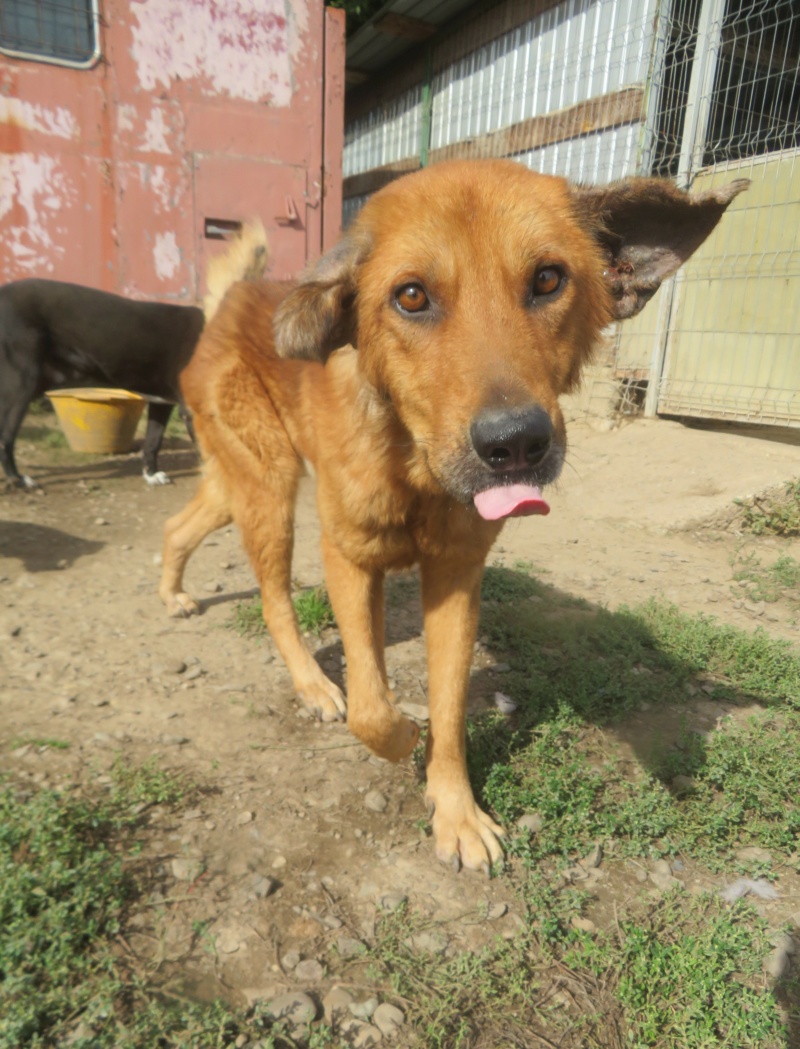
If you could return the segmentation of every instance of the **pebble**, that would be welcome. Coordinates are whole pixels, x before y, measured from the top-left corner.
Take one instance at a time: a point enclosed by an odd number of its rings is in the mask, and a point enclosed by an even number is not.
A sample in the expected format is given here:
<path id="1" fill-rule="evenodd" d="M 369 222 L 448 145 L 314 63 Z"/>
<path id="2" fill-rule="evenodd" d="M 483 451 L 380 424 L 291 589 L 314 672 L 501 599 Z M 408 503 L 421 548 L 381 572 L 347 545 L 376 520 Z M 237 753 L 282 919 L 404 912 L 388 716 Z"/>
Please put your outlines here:
<path id="1" fill-rule="evenodd" d="M 329 1025 L 332 1024 L 337 1014 L 346 1012 L 349 1005 L 353 999 L 350 992 L 338 985 L 334 985 L 322 1001 L 325 1020 Z"/>
<path id="2" fill-rule="evenodd" d="M 180 659 L 166 659 L 155 664 L 153 670 L 160 675 L 181 675 L 186 669 L 186 663 Z"/>
<path id="3" fill-rule="evenodd" d="M 387 912 L 393 912 L 397 910 L 408 902 L 408 896 L 400 893 L 389 893 L 380 897 L 379 902 L 380 909 Z"/>
<path id="4" fill-rule="evenodd" d="M 209 593 L 217 593 L 221 592 L 223 588 L 220 583 L 211 581 L 204 584 L 203 587 L 204 592 Z"/>
<path id="5" fill-rule="evenodd" d="M 272 869 L 280 869 L 284 868 L 287 864 L 287 859 L 282 855 L 278 855 L 273 861 L 272 865 Z"/>
<path id="6" fill-rule="evenodd" d="M 748 846 L 737 849 L 734 854 L 736 859 L 744 863 L 755 862 L 768 864 L 772 864 L 772 854 L 767 850 L 757 846 Z"/>
<path id="7" fill-rule="evenodd" d="M 386 809 L 388 805 L 388 800 L 383 794 L 377 791 L 371 791 L 366 794 L 364 801 L 366 807 L 372 811 L 379 813 L 383 813 Z"/>
<path id="8" fill-rule="evenodd" d="M 349 1012 L 358 1019 L 363 1020 L 370 1020 L 378 1007 L 379 1004 L 377 998 L 369 998 L 362 1002 L 350 1002 L 348 1006 Z"/>
<path id="9" fill-rule="evenodd" d="M 399 709 L 409 717 L 420 722 L 427 722 L 429 719 L 429 709 L 426 705 L 403 701 L 399 705 Z"/>
<path id="10" fill-rule="evenodd" d="M 314 959 L 307 959 L 299 963 L 294 970 L 294 977 L 299 980 L 306 982 L 312 982 L 317 983 L 324 978 L 324 969 L 321 963 Z"/>
<path id="11" fill-rule="evenodd" d="M 395 1036 L 399 1027 L 405 1023 L 405 1015 L 399 1008 L 389 1003 L 382 1003 L 375 1011 L 372 1017 L 372 1021 L 379 1029 L 386 1038 L 391 1038 Z"/>
<path id="12" fill-rule="evenodd" d="M 267 1005 L 267 1011 L 274 1019 L 285 1019 L 291 1024 L 298 1026 L 310 1024 L 317 1016 L 317 1006 L 308 994 L 300 992 L 291 992 L 276 996 Z"/>
<path id="13" fill-rule="evenodd" d="M 359 1020 L 353 1019 L 340 1024 L 342 1033 L 354 1049 L 368 1049 L 379 1044 L 382 1039 L 382 1034 L 377 1027 Z"/>
<path id="14" fill-rule="evenodd" d="M 236 822 L 237 826 L 243 826 L 252 822 L 255 817 L 255 813 L 251 811 L 242 811 L 237 815 Z"/>
<path id="15" fill-rule="evenodd" d="M 785 974 L 790 965 L 791 957 L 795 952 L 796 946 L 792 937 L 788 934 L 779 933 L 773 940 L 773 949 L 764 961 L 764 968 L 767 975 L 773 979 L 778 980 Z"/>
<path id="16" fill-rule="evenodd" d="M 488 921 L 493 921 L 503 917 L 508 911 L 508 906 L 504 903 L 495 903 L 488 907 L 486 916 Z"/>
<path id="17" fill-rule="evenodd" d="M 183 881 L 192 881 L 199 876 L 203 866 L 199 860 L 182 857 L 176 857 L 171 862 L 171 868 L 173 876 L 176 880 Z"/>
<path id="18" fill-rule="evenodd" d="M 187 744 L 190 742 L 190 738 L 183 736 L 171 734 L 161 734 L 158 741 L 165 745 L 175 745 L 179 746 Z"/>
<path id="19" fill-rule="evenodd" d="M 522 816 L 517 820 L 516 825 L 518 829 L 532 834 L 540 832 L 542 830 L 544 823 L 542 816 L 538 813 L 533 812 Z"/>
<path id="20" fill-rule="evenodd" d="M 594 847 L 581 861 L 582 865 L 588 868 L 596 868 L 600 866 L 603 856 L 603 852 L 602 845 L 598 843 Z"/>
<path id="21" fill-rule="evenodd" d="M 405 944 L 413 949 L 422 952 L 433 955 L 440 955 L 444 953 L 450 940 L 443 932 L 436 930 L 418 933 L 408 939 Z"/>
<path id="22" fill-rule="evenodd" d="M 215 945 L 220 952 L 228 954 L 236 953 L 244 943 L 245 939 L 245 933 L 243 929 L 235 925 L 223 927 L 218 933 L 215 938 Z"/>
<path id="23" fill-rule="evenodd" d="M 300 963 L 301 959 L 300 953 L 296 950 L 290 950 L 285 953 L 281 959 L 281 964 L 284 969 L 291 972 Z"/>
<path id="24" fill-rule="evenodd" d="M 494 704 L 501 713 L 505 715 L 509 715 L 515 712 L 518 704 L 507 695 L 501 692 L 495 692 L 494 697 Z"/>
<path id="25" fill-rule="evenodd" d="M 363 941 L 353 938 L 345 936 L 340 936 L 336 941 L 336 949 L 341 958 L 346 959 L 357 957 L 366 953 L 367 948 Z"/>
<path id="26" fill-rule="evenodd" d="M 672 888 L 683 885 L 682 881 L 673 875 L 672 870 L 668 861 L 662 859 L 655 862 L 651 871 L 649 871 L 649 878 L 658 889 L 665 892 Z"/>
<path id="27" fill-rule="evenodd" d="M 256 874 L 253 880 L 253 892 L 257 898 L 265 898 L 275 892 L 279 887 L 279 882 L 274 879 L 264 875 Z"/>

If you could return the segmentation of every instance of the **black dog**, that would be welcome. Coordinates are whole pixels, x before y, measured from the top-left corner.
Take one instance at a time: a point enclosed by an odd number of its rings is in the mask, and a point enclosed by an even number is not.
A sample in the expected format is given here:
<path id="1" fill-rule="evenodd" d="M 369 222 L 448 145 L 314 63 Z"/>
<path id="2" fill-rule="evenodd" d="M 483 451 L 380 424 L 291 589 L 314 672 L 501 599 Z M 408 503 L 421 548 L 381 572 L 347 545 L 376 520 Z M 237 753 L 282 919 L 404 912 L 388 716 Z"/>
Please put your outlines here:
<path id="1" fill-rule="evenodd" d="M 34 481 L 18 472 L 14 456 L 15 439 L 30 402 L 48 389 L 88 386 L 119 387 L 159 400 L 150 401 L 143 453 L 145 479 L 151 484 L 168 483 L 168 477 L 157 470 L 157 457 L 174 403 L 178 404 L 185 421 L 189 422 L 180 396 L 179 374 L 190 358 L 204 326 L 203 310 L 195 307 L 129 300 L 117 295 L 77 285 L 42 279 L 26 279 L 0 287 L 0 464 L 12 485 L 35 488 Z"/>

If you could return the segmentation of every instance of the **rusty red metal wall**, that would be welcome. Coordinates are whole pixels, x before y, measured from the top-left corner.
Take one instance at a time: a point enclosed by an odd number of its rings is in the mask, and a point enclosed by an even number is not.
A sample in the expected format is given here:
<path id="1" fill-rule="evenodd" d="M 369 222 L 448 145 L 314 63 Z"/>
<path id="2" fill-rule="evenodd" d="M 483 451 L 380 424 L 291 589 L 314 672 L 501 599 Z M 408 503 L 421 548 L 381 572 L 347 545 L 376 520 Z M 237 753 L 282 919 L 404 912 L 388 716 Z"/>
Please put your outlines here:
<path id="1" fill-rule="evenodd" d="M 281 278 L 295 274 L 334 240 L 340 224 L 344 65 L 344 13 L 323 8 L 322 0 L 107 0 L 102 4 L 101 61 L 89 71 L 0 56 L 0 278 L 5 281 L 32 275 L 67 280 L 138 297 L 193 303 L 202 296 L 205 259 L 221 245 L 203 235 L 207 218 L 239 221 L 258 214 L 268 230 L 272 255 L 271 274 Z"/>

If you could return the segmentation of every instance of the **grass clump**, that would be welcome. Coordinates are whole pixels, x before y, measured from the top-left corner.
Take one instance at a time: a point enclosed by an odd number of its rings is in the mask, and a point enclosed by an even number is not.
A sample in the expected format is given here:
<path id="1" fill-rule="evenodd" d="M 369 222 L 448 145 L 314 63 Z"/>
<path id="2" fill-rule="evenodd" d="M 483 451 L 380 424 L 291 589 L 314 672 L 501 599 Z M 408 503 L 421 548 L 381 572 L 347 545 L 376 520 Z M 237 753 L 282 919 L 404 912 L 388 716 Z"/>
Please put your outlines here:
<path id="1" fill-rule="evenodd" d="M 771 565 L 762 565 L 760 559 L 751 552 L 740 559 L 739 565 L 734 570 L 734 579 L 752 601 L 763 601 L 767 603 L 774 603 L 787 596 L 791 597 L 800 587 L 800 562 L 788 555 L 779 556 Z"/>
<path id="2" fill-rule="evenodd" d="M 334 614 L 325 588 L 320 586 L 302 590 L 294 599 L 294 605 L 301 631 L 318 635 L 325 629 L 335 625 Z M 267 633 L 263 617 L 263 607 L 260 595 L 248 601 L 237 603 L 232 620 L 232 627 L 242 636 L 258 637 Z"/>
<path id="3" fill-rule="evenodd" d="M 787 537 L 800 537 L 800 479 L 787 482 L 782 492 L 755 497 L 747 501 L 739 500 L 735 501 L 741 508 L 740 530 L 757 536 L 772 535 Z"/>

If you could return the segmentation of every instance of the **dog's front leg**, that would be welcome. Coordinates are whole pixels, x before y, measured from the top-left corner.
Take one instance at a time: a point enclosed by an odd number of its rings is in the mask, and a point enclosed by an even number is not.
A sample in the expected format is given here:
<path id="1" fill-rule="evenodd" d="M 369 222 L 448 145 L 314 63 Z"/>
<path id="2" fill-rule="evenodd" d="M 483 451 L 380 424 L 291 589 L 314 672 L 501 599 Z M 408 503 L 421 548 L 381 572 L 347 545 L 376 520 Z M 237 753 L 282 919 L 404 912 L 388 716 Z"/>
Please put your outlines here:
<path id="1" fill-rule="evenodd" d="M 502 850 L 498 841 L 503 831 L 475 802 L 468 778 L 466 763 L 466 711 L 469 676 L 477 628 L 483 563 L 466 565 L 443 558 L 430 559 L 421 562 L 423 602 L 428 663 L 430 722 L 426 752 L 427 786 L 426 797 L 433 810 L 433 828 L 438 858 L 453 865 L 489 872 L 491 865 L 502 858 Z"/>
<path id="2" fill-rule="evenodd" d="M 347 724 L 354 735 L 379 756 L 394 761 L 407 757 L 413 750 L 419 738 L 419 728 L 396 709 L 387 685 L 384 659 L 383 614 L 383 572 L 366 569 L 352 562 L 328 539 L 324 537 L 322 543 L 327 587 L 342 639 L 347 662 Z"/>

